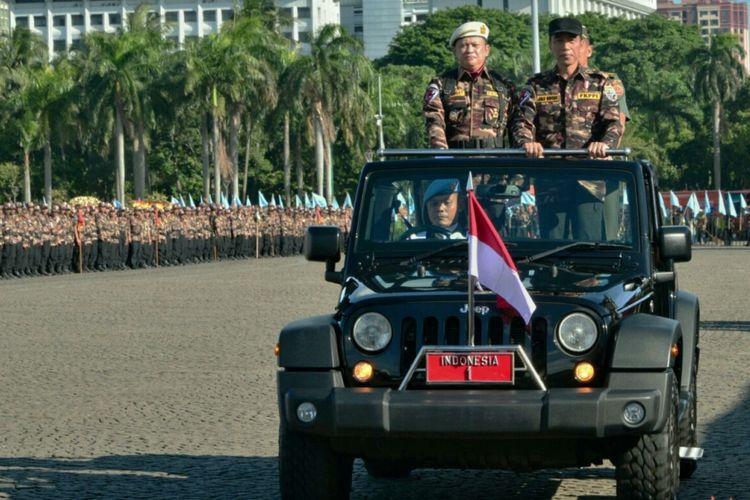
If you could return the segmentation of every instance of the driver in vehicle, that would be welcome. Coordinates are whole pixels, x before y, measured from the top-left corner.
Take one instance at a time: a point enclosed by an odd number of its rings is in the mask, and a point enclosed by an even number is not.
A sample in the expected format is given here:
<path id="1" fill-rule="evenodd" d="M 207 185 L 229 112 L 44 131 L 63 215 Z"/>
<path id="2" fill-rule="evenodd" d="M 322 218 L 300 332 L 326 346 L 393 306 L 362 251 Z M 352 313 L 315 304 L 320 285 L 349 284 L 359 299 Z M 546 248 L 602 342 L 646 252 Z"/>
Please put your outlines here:
<path id="1" fill-rule="evenodd" d="M 459 194 L 459 179 L 439 179 L 432 182 L 425 191 L 424 200 L 424 218 L 426 225 L 418 229 L 418 231 L 409 236 L 409 239 L 423 239 L 427 238 L 450 239 L 466 239 L 465 227 L 460 224 L 461 215 L 464 211 L 461 202 L 462 198 Z"/>

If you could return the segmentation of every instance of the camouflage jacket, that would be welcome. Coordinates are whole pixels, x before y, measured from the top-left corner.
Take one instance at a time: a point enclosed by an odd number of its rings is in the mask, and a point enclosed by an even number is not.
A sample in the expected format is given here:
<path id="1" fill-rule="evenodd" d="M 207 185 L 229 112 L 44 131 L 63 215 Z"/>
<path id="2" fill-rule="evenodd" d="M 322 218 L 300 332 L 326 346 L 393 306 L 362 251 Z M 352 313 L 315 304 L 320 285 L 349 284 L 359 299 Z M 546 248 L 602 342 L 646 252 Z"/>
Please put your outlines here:
<path id="1" fill-rule="evenodd" d="M 515 90 L 512 83 L 490 72 L 485 68 L 475 80 L 463 69 L 452 69 L 433 79 L 428 86 L 423 100 L 423 111 L 431 148 L 461 147 L 455 144 L 462 141 L 481 140 L 491 142 L 497 147 L 503 147 L 503 138 L 510 138 L 506 128 L 515 110 Z M 444 85 L 449 80 L 455 81 L 455 85 Z"/>
<path id="2" fill-rule="evenodd" d="M 575 149 L 586 147 L 590 142 L 603 142 L 614 149 L 618 144 L 623 131 L 619 119 L 619 96 L 612 79 L 606 73 L 590 68 L 581 68 L 566 81 L 559 76 L 558 68 L 532 76 L 519 96 L 519 114 L 513 126 L 513 136 L 516 144 L 521 145 L 530 142 L 539 142 L 546 148 L 556 148 Z"/>

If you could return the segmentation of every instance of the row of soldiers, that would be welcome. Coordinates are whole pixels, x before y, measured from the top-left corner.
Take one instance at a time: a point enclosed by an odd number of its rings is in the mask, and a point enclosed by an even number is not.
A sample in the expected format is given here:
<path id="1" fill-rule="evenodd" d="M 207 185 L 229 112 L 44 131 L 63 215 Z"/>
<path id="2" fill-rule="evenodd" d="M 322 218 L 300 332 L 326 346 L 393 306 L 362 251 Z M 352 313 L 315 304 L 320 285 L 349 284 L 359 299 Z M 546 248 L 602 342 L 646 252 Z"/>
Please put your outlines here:
<path id="1" fill-rule="evenodd" d="M 50 208 L 39 206 L 8 203 L 0 211 L 0 275 L 4 278 L 39 275 L 176 265 L 224 259 L 288 256 L 301 253 L 306 226 L 313 224 L 330 224 L 340 226 L 346 239 L 351 213 L 350 209 L 323 209 L 236 207 L 226 208 L 216 205 L 208 205 L 191 208 L 177 206 L 117 209 L 112 205 L 103 203 L 93 206 L 56 205 Z"/>

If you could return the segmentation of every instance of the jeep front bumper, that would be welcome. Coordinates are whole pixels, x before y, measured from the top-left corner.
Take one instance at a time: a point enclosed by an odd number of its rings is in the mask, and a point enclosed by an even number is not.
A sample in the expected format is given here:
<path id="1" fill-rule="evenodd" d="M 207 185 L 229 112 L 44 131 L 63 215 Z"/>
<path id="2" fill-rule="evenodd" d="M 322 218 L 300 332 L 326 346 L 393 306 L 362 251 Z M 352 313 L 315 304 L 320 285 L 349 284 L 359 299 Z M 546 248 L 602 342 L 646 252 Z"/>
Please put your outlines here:
<path id="1" fill-rule="evenodd" d="M 464 389 L 419 389 L 400 391 L 384 388 L 344 387 L 340 372 L 334 370 L 323 372 L 279 370 L 277 379 L 279 402 L 282 421 L 288 430 L 331 437 L 427 437 L 438 436 L 500 438 L 529 437 L 598 438 L 633 435 L 657 432 L 665 425 L 669 402 L 664 396 L 669 393 L 672 372 L 611 372 L 606 388 L 551 388 L 543 390 L 483 389 L 468 387 Z M 638 402 L 645 410 L 645 418 L 636 426 L 626 424 L 622 415 L 627 404 Z M 297 415 L 297 407 L 305 402 L 314 404 L 316 417 L 309 423 L 302 422 Z"/>

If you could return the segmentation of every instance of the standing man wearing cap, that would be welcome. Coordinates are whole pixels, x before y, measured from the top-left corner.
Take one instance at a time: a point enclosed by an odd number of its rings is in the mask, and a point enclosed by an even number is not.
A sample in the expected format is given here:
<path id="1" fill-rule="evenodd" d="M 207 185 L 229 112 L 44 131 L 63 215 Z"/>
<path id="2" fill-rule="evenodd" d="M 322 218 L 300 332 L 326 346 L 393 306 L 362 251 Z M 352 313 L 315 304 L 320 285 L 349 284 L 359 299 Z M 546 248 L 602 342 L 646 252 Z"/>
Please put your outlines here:
<path id="1" fill-rule="evenodd" d="M 623 129 L 619 118 L 619 97 L 613 80 L 603 72 L 582 66 L 579 62 L 583 40 L 583 26 L 576 18 L 556 18 L 549 23 L 549 48 L 556 61 L 555 67 L 551 70 L 537 74 L 530 78 L 519 97 L 519 113 L 513 127 L 514 141 L 523 148 L 529 157 L 542 157 L 545 148 L 588 149 L 590 157 L 603 158 L 607 156 L 607 149 L 614 148 L 619 144 Z"/>
<path id="2" fill-rule="evenodd" d="M 489 28 L 482 22 L 468 22 L 460 26 L 453 32 L 449 43 L 458 63 L 458 67 L 447 71 L 432 80 L 428 86 L 423 100 L 423 111 L 431 147 L 443 149 L 450 148 L 489 148 L 502 147 L 510 144 L 510 135 L 506 128 L 515 108 L 515 91 L 512 83 L 494 71 L 486 68 L 485 63 L 490 51 L 488 42 Z"/>

